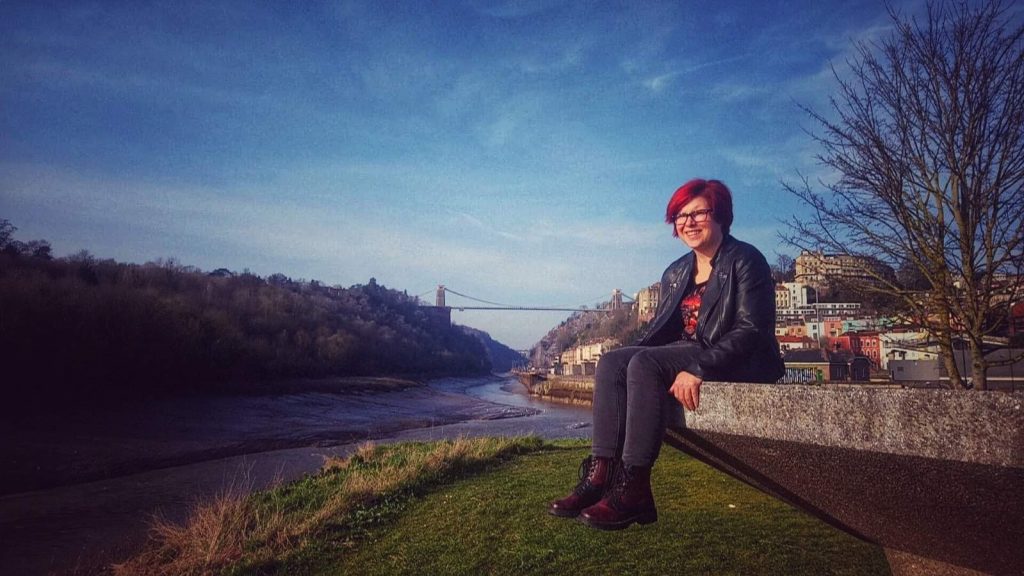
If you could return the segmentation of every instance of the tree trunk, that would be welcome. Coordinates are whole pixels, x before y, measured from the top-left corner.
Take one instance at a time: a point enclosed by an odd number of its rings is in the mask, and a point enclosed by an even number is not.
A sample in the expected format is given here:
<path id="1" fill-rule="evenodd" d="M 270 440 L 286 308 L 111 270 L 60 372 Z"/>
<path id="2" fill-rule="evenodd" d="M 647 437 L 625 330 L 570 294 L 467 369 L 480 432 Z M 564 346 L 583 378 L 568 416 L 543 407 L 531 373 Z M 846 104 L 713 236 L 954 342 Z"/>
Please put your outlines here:
<path id="1" fill-rule="evenodd" d="M 965 390 L 966 388 L 964 384 L 960 368 L 957 364 L 954 348 L 951 342 L 941 342 L 939 345 L 940 353 L 949 381 L 950 388 L 957 390 Z"/>
<path id="2" fill-rule="evenodd" d="M 971 345 L 972 371 L 972 377 L 973 389 L 980 391 L 988 390 L 987 379 L 987 374 L 988 364 L 984 358 L 984 351 L 976 343 L 972 342 Z"/>

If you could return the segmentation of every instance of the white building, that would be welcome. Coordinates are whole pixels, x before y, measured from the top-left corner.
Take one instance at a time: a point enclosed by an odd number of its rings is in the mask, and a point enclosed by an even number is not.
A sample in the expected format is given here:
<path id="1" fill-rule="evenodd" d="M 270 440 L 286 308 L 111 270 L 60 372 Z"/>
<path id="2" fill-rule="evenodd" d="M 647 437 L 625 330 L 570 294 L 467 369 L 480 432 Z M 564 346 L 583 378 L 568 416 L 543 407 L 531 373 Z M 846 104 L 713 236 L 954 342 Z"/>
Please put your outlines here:
<path id="1" fill-rule="evenodd" d="M 825 332 L 824 323 L 823 321 L 812 320 L 805 322 L 807 336 L 815 341 L 819 341 Z"/>
<path id="2" fill-rule="evenodd" d="M 848 302 L 844 303 L 818 303 L 810 304 L 808 307 L 816 311 L 819 317 L 840 317 L 847 318 L 859 315 L 861 307 L 861 303 L 857 302 Z"/>
<path id="3" fill-rule="evenodd" d="M 789 293 L 788 299 L 789 308 L 794 309 L 799 309 L 808 307 L 814 298 L 812 295 L 813 292 L 811 288 L 805 284 L 798 282 L 789 282 L 781 284 Z"/>
<path id="4" fill-rule="evenodd" d="M 652 320 L 659 304 L 660 298 L 660 282 L 656 282 L 650 286 L 642 289 L 634 296 L 634 301 L 637 308 L 638 321 L 641 325 Z"/>
<path id="5" fill-rule="evenodd" d="M 938 346 L 931 340 L 926 332 L 906 330 L 907 331 L 888 331 L 879 333 L 879 348 L 880 360 L 882 369 L 888 369 L 888 361 L 893 360 L 933 360 L 939 357 Z"/>
<path id="6" fill-rule="evenodd" d="M 593 342 L 567 349 L 559 357 L 559 366 L 563 375 L 591 375 L 595 373 L 596 365 L 602 354 L 619 346 L 618 341 L 611 339 Z"/>

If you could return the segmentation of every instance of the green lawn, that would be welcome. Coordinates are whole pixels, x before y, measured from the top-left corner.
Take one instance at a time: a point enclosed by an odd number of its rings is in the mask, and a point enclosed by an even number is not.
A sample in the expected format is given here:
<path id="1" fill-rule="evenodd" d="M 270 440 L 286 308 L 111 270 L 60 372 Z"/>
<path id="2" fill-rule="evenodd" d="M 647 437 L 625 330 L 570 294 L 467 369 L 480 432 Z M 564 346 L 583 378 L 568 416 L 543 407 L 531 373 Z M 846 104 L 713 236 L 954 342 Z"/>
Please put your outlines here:
<path id="1" fill-rule="evenodd" d="M 576 466 L 588 451 L 579 447 L 523 455 L 484 474 L 458 480 L 412 502 L 392 523 L 370 532 L 364 540 L 322 570 L 322 574 L 354 575 L 431 574 L 670 574 L 889 575 L 888 565 L 880 548 L 860 541 L 671 449 L 665 449 L 652 478 L 659 511 L 657 524 L 609 533 L 590 529 L 577 522 L 546 515 L 546 503 L 574 485 Z"/>
<path id="2" fill-rule="evenodd" d="M 468 458 L 453 452 L 441 458 L 449 463 L 397 482 L 397 489 L 373 485 L 425 460 L 437 461 L 438 443 L 380 446 L 366 452 L 355 461 L 292 484 L 248 498 L 256 515 L 274 519 L 291 535 L 279 536 L 280 530 L 252 529 L 240 558 L 188 570 L 176 565 L 174 573 L 369 575 L 590 574 L 889 575 L 888 566 L 881 548 L 858 540 L 666 446 L 652 476 L 660 515 L 658 523 L 617 532 L 594 531 L 575 521 L 547 515 L 546 503 L 571 489 L 579 462 L 589 452 L 585 443 L 572 441 L 550 443 L 532 439 L 497 445 L 493 439 L 463 443 L 491 442 Z M 351 482 L 361 469 L 377 476 L 368 484 Z M 350 504 L 329 503 L 340 493 L 350 494 Z M 167 559 L 175 555 L 165 550 L 150 557 Z M 144 573 L 169 573 L 151 565 Z M 247 524 L 271 524 L 270 519 Z M 317 521 L 304 520 L 320 514 Z"/>

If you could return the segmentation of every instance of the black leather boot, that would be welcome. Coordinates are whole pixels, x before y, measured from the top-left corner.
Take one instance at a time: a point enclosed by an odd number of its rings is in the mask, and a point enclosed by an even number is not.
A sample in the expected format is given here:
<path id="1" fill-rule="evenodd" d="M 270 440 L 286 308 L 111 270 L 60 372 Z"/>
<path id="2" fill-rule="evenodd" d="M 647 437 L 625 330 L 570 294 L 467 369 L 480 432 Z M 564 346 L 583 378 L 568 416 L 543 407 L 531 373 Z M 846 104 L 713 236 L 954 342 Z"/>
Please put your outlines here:
<path id="1" fill-rule="evenodd" d="M 579 515 L 579 520 L 588 526 L 603 530 L 617 530 L 626 528 L 634 523 L 649 524 L 657 521 L 657 512 L 650 484 L 651 468 L 621 465 L 611 485 L 599 502 L 583 510 Z"/>
<path id="2" fill-rule="evenodd" d="M 589 456 L 580 464 L 579 475 L 579 481 L 570 495 L 564 498 L 551 502 L 548 509 L 550 514 L 561 517 L 576 517 L 583 509 L 596 503 L 600 500 L 605 491 L 605 487 L 609 485 L 613 475 L 614 459 L 594 456 Z"/>

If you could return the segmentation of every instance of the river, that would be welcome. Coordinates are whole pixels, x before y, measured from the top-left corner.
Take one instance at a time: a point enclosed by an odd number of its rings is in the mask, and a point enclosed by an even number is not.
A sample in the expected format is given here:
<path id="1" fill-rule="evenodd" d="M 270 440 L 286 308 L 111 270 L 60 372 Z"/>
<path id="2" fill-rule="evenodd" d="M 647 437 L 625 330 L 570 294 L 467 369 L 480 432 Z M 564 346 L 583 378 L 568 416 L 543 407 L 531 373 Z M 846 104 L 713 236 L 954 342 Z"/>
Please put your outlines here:
<path id="1" fill-rule="evenodd" d="M 498 377 L 434 380 L 426 386 L 391 392 L 342 394 L 319 392 L 249 397 L 194 398 L 118 407 L 117 413 L 101 414 L 92 409 L 62 415 L 61 427 L 24 424 L 3 430 L 4 495 L 0 497 L 0 566 L 5 574 L 96 573 L 97 567 L 126 556 L 144 541 L 147 525 L 154 513 L 180 521 L 195 503 L 227 491 L 248 491 L 299 478 L 318 469 L 327 456 L 344 456 L 365 439 L 383 442 L 442 439 L 463 436 L 511 436 L 533 434 L 549 439 L 590 437 L 590 408 L 549 403 L 531 398 L 513 377 Z"/>

